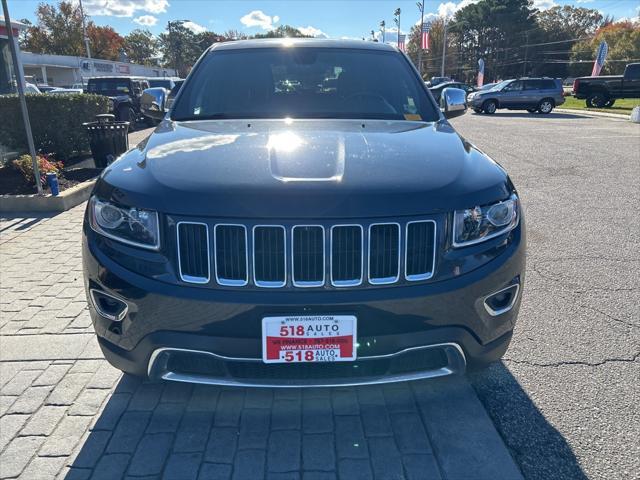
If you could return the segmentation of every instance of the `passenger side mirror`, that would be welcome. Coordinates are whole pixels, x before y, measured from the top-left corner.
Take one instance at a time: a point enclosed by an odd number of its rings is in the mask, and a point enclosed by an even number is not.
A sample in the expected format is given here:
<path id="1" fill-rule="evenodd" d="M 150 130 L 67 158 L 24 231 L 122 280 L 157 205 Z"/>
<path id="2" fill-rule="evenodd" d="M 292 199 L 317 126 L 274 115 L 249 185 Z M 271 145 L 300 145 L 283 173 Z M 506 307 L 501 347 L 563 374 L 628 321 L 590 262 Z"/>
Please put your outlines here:
<path id="1" fill-rule="evenodd" d="M 466 93 L 464 90 L 456 88 L 445 88 L 442 92 L 440 98 L 440 108 L 446 119 L 454 118 L 467 112 Z"/>
<path id="2" fill-rule="evenodd" d="M 154 119 L 161 120 L 164 118 L 166 111 L 166 92 L 164 88 L 160 87 L 145 89 L 142 95 L 141 102 L 140 104 L 142 113 L 146 116 Z"/>

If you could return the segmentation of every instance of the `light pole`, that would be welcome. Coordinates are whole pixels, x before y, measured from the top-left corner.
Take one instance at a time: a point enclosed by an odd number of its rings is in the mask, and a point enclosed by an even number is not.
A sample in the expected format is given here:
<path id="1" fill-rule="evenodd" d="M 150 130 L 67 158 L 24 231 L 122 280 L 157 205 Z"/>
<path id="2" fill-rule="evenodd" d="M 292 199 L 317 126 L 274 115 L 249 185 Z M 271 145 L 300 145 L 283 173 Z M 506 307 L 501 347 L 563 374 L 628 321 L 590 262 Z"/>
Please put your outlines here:
<path id="1" fill-rule="evenodd" d="M 88 59 L 91 60 L 91 55 L 90 51 L 89 40 L 86 30 L 85 18 L 83 8 L 82 0 L 79 0 L 79 6 L 81 14 L 82 19 L 82 23 L 83 37 L 85 45 L 86 53 Z M 81 81 L 84 86 L 84 80 L 81 74 Z M 91 62 L 89 62 L 89 70 L 91 73 Z"/>
<path id="2" fill-rule="evenodd" d="M 394 11 L 394 23 L 396 24 L 398 32 L 397 45 L 398 48 L 400 48 L 400 20 L 401 10 L 402 9 L 398 8 Z"/>
<path id="3" fill-rule="evenodd" d="M 422 39 L 424 23 L 424 0 L 423 0 L 416 3 L 417 6 L 421 14 L 421 18 L 419 34 L 419 38 L 418 61 L 418 67 L 419 73 L 422 79 Z"/>
<path id="4" fill-rule="evenodd" d="M 382 34 L 382 42 L 384 45 L 385 41 L 385 29 L 386 23 L 383 19 L 380 23 L 381 30 Z"/>
<path id="5" fill-rule="evenodd" d="M 4 16 L 6 31 L 12 59 L 13 66 L 15 73 L 20 105 L 26 134 L 29 151 L 32 158 L 33 171 L 38 195 L 43 194 L 39 169 L 30 122 L 25 96 L 24 88 L 25 84 L 23 71 L 18 60 L 18 53 L 11 23 L 7 2 L 7 0 L 2 0 L 2 7 L 4 11 Z"/>

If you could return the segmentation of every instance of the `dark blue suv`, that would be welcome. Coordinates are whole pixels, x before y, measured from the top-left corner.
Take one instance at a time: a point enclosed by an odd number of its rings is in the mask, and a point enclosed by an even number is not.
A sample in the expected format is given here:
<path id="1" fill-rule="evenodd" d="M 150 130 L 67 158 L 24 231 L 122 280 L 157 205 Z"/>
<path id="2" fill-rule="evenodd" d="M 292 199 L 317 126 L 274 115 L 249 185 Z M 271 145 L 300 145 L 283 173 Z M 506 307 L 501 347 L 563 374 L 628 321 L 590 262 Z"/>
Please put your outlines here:
<path id="1" fill-rule="evenodd" d="M 469 104 L 476 113 L 494 114 L 497 109 L 502 108 L 513 110 L 526 110 L 532 113 L 538 113 L 549 114 L 553 108 L 564 103 L 562 83 L 561 79 L 541 78 L 527 78 L 523 79 L 515 79 L 502 81 L 487 91 L 480 91 L 469 94 L 467 98 Z"/>

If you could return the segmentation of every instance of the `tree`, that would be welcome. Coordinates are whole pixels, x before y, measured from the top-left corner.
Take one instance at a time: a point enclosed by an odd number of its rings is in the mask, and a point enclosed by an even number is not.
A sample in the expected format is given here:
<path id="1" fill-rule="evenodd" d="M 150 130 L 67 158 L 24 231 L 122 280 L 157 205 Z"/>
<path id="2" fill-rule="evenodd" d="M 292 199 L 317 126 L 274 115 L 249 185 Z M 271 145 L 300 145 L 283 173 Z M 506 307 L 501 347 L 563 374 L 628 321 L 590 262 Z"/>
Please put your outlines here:
<path id="1" fill-rule="evenodd" d="M 422 75 L 425 80 L 435 76 L 440 76 L 441 68 L 443 40 L 444 34 L 444 18 L 440 17 L 430 21 L 431 25 L 429 36 L 430 50 L 423 50 L 422 55 Z M 418 66 L 418 52 L 421 47 L 421 37 L 420 24 L 412 26 L 410 32 L 407 47 L 407 53 L 415 65 Z M 453 75 L 457 69 L 455 50 L 453 52 L 452 37 L 448 35 L 447 42 L 447 50 L 449 54 L 445 57 L 446 62 L 445 69 L 445 73 Z M 455 78 L 462 78 L 458 76 Z"/>
<path id="2" fill-rule="evenodd" d="M 119 58 L 119 53 L 124 45 L 124 38 L 117 33 L 112 27 L 106 26 L 96 26 L 93 22 L 89 22 L 87 29 L 87 35 L 89 40 L 92 57 L 101 59 L 117 61 Z"/>
<path id="3" fill-rule="evenodd" d="M 609 24 L 600 28 L 592 39 L 583 41 L 575 44 L 572 49 L 570 71 L 575 76 L 590 75 L 599 45 L 603 40 L 607 42 L 609 48 L 607 58 L 601 74 L 622 74 L 627 63 L 640 60 L 640 23 L 627 21 Z"/>
<path id="4" fill-rule="evenodd" d="M 299 30 L 295 28 L 288 25 L 283 25 L 278 27 L 263 34 L 257 34 L 252 38 L 283 38 L 288 37 L 292 38 L 296 37 L 309 38 L 310 36 L 302 34 Z"/>
<path id="5" fill-rule="evenodd" d="M 62 55 L 81 56 L 86 55 L 82 29 L 82 16 L 79 6 L 69 1 L 61 1 L 58 6 L 41 3 L 36 9 L 37 23 L 28 27 L 24 36 L 21 40 L 21 48 L 30 52 Z M 87 36 L 89 37 L 92 57 L 110 60 L 118 60 L 118 51 L 123 45 L 123 38 L 110 27 L 97 26 L 91 21 L 86 19 Z"/>
<path id="6" fill-rule="evenodd" d="M 485 80 L 489 81 L 521 75 L 523 69 L 525 52 L 524 46 L 527 42 L 527 33 L 535 31 L 535 10 L 531 8 L 531 2 L 527 0 L 482 0 L 477 3 L 468 5 L 456 12 L 454 19 L 449 26 L 449 33 L 452 37 L 451 42 L 456 47 L 450 50 L 450 55 L 457 57 L 455 71 L 445 73 L 456 73 L 458 77 L 469 79 L 475 76 L 478 58 L 483 58 L 485 62 Z"/>
<path id="7" fill-rule="evenodd" d="M 531 60 L 529 73 L 554 77 L 566 77 L 573 45 L 577 42 L 585 40 L 587 36 L 592 36 L 605 20 L 602 14 L 597 10 L 567 5 L 563 6 L 556 6 L 544 11 L 538 12 L 536 18 L 539 28 L 538 35 L 534 36 L 536 42 L 544 44 L 531 47 L 528 53 Z"/>
<path id="8" fill-rule="evenodd" d="M 159 35 L 160 48 L 162 53 L 163 65 L 178 70 L 179 76 L 185 77 L 198 58 L 203 49 L 198 45 L 198 35 L 184 25 L 182 21 L 170 21 L 166 32 Z"/>
<path id="9" fill-rule="evenodd" d="M 156 37 L 155 37 L 147 30 L 136 29 L 134 30 L 124 37 L 124 42 L 123 47 L 130 60 L 134 63 L 145 65 L 156 65 L 159 52 L 159 43 Z"/>

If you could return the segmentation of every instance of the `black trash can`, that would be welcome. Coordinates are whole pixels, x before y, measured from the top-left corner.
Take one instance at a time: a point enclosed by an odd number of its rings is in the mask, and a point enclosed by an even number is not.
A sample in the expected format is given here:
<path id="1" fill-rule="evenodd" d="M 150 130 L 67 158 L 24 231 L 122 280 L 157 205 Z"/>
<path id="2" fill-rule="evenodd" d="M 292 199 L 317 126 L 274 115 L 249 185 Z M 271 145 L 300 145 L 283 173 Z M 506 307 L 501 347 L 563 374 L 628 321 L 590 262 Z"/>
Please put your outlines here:
<path id="1" fill-rule="evenodd" d="M 104 168 L 121 154 L 128 150 L 129 146 L 128 139 L 129 122 L 119 121 L 115 121 L 115 116 L 111 114 L 100 114 L 95 117 L 96 121 L 83 124 L 87 131 L 89 138 L 91 151 L 97 168 Z"/>

